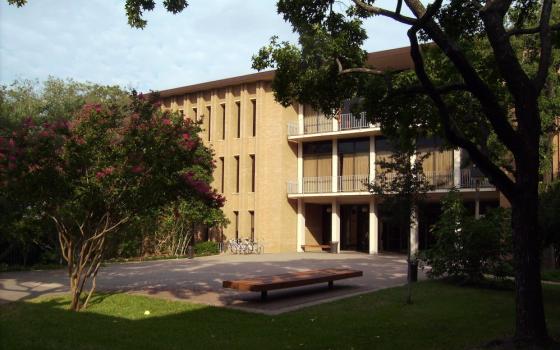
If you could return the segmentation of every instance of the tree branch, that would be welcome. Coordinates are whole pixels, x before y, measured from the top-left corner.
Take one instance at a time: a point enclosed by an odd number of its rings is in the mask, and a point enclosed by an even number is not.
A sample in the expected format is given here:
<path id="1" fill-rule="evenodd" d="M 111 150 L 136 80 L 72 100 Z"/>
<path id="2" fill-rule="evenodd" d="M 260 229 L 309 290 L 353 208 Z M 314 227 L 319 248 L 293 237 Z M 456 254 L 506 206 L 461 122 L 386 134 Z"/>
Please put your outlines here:
<path id="1" fill-rule="evenodd" d="M 552 9 L 552 0 L 544 0 L 542 6 L 540 22 L 540 40 L 541 48 L 538 69 L 533 81 L 538 95 L 542 91 L 548 74 L 548 70 L 552 61 L 551 52 L 552 54 L 552 34 L 550 26 L 550 21 Z"/>
<path id="2" fill-rule="evenodd" d="M 343 68 L 339 58 L 335 58 L 338 68 L 338 74 L 341 75 L 355 73 L 364 73 L 378 75 L 385 75 L 385 72 L 375 69 L 363 67 L 350 68 L 344 69 Z"/>
<path id="3" fill-rule="evenodd" d="M 519 151 L 522 146 L 519 141 L 519 137 L 517 133 L 509 122 L 507 114 L 503 109 L 494 93 L 484 81 L 480 77 L 477 72 L 455 42 L 446 36 L 438 25 L 431 19 L 425 17 L 424 24 L 421 29 L 425 30 L 431 38 L 451 61 L 455 66 L 472 94 L 478 99 L 484 112 L 491 124 L 501 142 L 511 151 Z M 404 0 L 407 5 L 417 18 L 421 18 L 427 11 L 419 0 Z"/>
<path id="4" fill-rule="evenodd" d="M 380 15 L 391 18 L 399 22 L 406 24 L 413 25 L 416 21 L 416 19 L 406 16 L 401 15 L 399 12 L 394 12 L 375 6 L 366 3 L 360 0 L 352 0 L 356 5 L 367 12 L 371 13 L 375 15 Z"/>
<path id="5" fill-rule="evenodd" d="M 507 35 L 510 36 L 516 36 L 532 34 L 536 34 L 540 32 L 542 27 L 538 26 L 537 27 L 529 28 L 514 28 L 508 31 L 507 30 Z M 549 27 L 551 31 L 559 31 L 560 29 L 560 23 L 555 23 L 557 24 L 550 25 Z"/>
<path id="6" fill-rule="evenodd" d="M 489 177 L 491 180 L 505 196 L 512 199 L 514 191 L 514 184 L 510 178 L 484 154 L 479 150 L 475 144 L 462 135 L 462 134 L 453 124 L 448 107 L 435 87 L 429 77 L 426 71 L 417 38 L 417 33 L 421 26 L 414 25 L 407 32 L 411 46 L 411 56 L 415 65 L 415 71 L 420 81 L 435 104 L 442 119 L 442 124 L 447 138 L 453 143 L 466 150 L 472 158 Z M 419 24 L 428 20 L 427 16 L 433 15 L 434 11 L 426 11 L 425 16 L 419 19 Z"/>
<path id="7" fill-rule="evenodd" d="M 442 95 L 447 94 L 452 92 L 461 91 L 470 92 L 468 86 L 463 83 L 454 83 L 450 84 L 444 85 L 438 87 L 434 87 L 437 92 Z M 393 95 L 398 95 L 421 94 L 428 94 L 428 90 L 424 86 L 418 85 L 416 86 L 412 86 L 408 88 L 404 89 L 395 90 Z"/>

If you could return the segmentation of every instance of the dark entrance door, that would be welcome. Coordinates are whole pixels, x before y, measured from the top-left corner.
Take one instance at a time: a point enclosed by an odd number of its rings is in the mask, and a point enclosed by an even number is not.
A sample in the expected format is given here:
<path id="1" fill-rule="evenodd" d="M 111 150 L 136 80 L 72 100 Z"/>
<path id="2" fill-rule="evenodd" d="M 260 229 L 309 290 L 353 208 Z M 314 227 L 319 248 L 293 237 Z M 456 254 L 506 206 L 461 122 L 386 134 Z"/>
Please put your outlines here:
<path id="1" fill-rule="evenodd" d="M 368 233 L 369 229 L 369 209 L 368 205 L 341 205 L 340 209 L 341 219 L 340 237 L 341 239 L 340 245 L 342 250 L 354 250 L 367 252 L 369 248 L 369 237 Z"/>
<path id="2" fill-rule="evenodd" d="M 381 238 L 380 247 L 382 251 L 403 253 L 407 251 L 408 247 L 408 242 L 409 228 L 404 227 L 404 226 L 395 213 L 380 208 L 379 213 L 379 222 L 380 240 Z"/>

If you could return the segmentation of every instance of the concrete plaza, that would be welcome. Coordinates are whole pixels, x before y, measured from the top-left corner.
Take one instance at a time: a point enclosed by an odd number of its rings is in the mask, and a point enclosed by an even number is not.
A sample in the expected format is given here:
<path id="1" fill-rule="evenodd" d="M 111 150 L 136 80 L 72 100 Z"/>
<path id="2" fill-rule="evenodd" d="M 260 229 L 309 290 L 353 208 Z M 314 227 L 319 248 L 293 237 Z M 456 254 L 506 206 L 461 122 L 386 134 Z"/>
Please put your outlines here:
<path id="1" fill-rule="evenodd" d="M 197 258 L 109 264 L 101 268 L 97 280 L 97 291 L 113 292 L 117 291 L 226 307 L 270 314 L 277 314 L 316 304 L 339 299 L 380 289 L 401 285 L 406 282 L 406 257 L 402 255 L 369 255 L 358 253 L 329 254 L 325 253 L 287 253 L 281 254 L 246 255 L 221 255 Z M 224 280 L 276 274 L 322 268 L 349 268 L 363 271 L 364 276 L 335 282 L 334 288 L 329 290 L 326 283 L 282 290 L 271 291 L 266 302 L 261 302 L 259 293 L 243 292 L 221 288 Z M 30 298 L 47 294 L 68 292 L 68 278 L 65 270 L 10 272 L 0 273 L 0 303 Z"/>

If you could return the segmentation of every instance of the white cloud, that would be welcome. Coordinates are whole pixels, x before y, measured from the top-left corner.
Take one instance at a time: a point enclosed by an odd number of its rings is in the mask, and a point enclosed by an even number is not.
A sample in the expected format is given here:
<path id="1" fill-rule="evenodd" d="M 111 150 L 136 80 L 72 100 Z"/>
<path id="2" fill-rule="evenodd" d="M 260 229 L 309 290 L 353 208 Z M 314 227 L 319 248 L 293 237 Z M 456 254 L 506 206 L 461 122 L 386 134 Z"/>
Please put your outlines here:
<path id="1" fill-rule="evenodd" d="M 275 1 L 250 0 L 214 0 L 211 6 L 199 0 L 192 0 L 189 7 L 183 13 L 176 15 L 169 14 L 160 6 L 153 12 L 146 15 L 148 26 L 143 30 L 133 29 L 128 26 L 123 3 L 112 0 L 32 0 L 23 8 L 8 6 L 4 0 L 0 0 L 0 83 L 7 84 L 17 78 L 36 78 L 43 79 L 50 75 L 57 77 L 134 87 L 141 90 L 168 88 L 244 74 L 251 72 L 250 57 L 276 33 L 283 40 L 295 41 L 295 37 L 290 27 L 276 12 Z M 368 22 L 367 29 L 371 37 L 366 44 L 366 49 L 373 51 L 406 45 L 405 28 L 378 17 Z"/>

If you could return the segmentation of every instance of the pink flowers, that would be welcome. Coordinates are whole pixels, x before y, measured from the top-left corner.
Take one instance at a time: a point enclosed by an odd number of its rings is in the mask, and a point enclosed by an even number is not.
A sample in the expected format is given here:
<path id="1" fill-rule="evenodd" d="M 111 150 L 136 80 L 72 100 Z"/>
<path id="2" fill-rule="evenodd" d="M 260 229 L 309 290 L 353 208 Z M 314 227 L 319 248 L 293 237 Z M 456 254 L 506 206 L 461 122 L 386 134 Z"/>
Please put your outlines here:
<path id="1" fill-rule="evenodd" d="M 182 136 L 183 140 L 190 140 L 190 135 L 187 133 L 183 133 Z"/>
<path id="2" fill-rule="evenodd" d="M 163 118 L 162 120 L 162 124 L 166 125 L 168 126 L 172 124 L 170 120 L 167 118 Z"/>
<path id="3" fill-rule="evenodd" d="M 112 167 L 107 167 L 96 173 L 96 175 L 95 175 L 98 180 L 100 180 L 104 178 L 109 175 L 110 175 L 114 172 L 114 168 Z"/>
<path id="4" fill-rule="evenodd" d="M 44 130 L 40 132 L 39 135 L 41 137 L 46 138 L 51 136 L 51 134 L 48 130 Z"/>
<path id="5" fill-rule="evenodd" d="M 131 168 L 131 172 L 135 174 L 140 174 L 144 172 L 144 167 L 141 165 L 136 165 Z"/>

